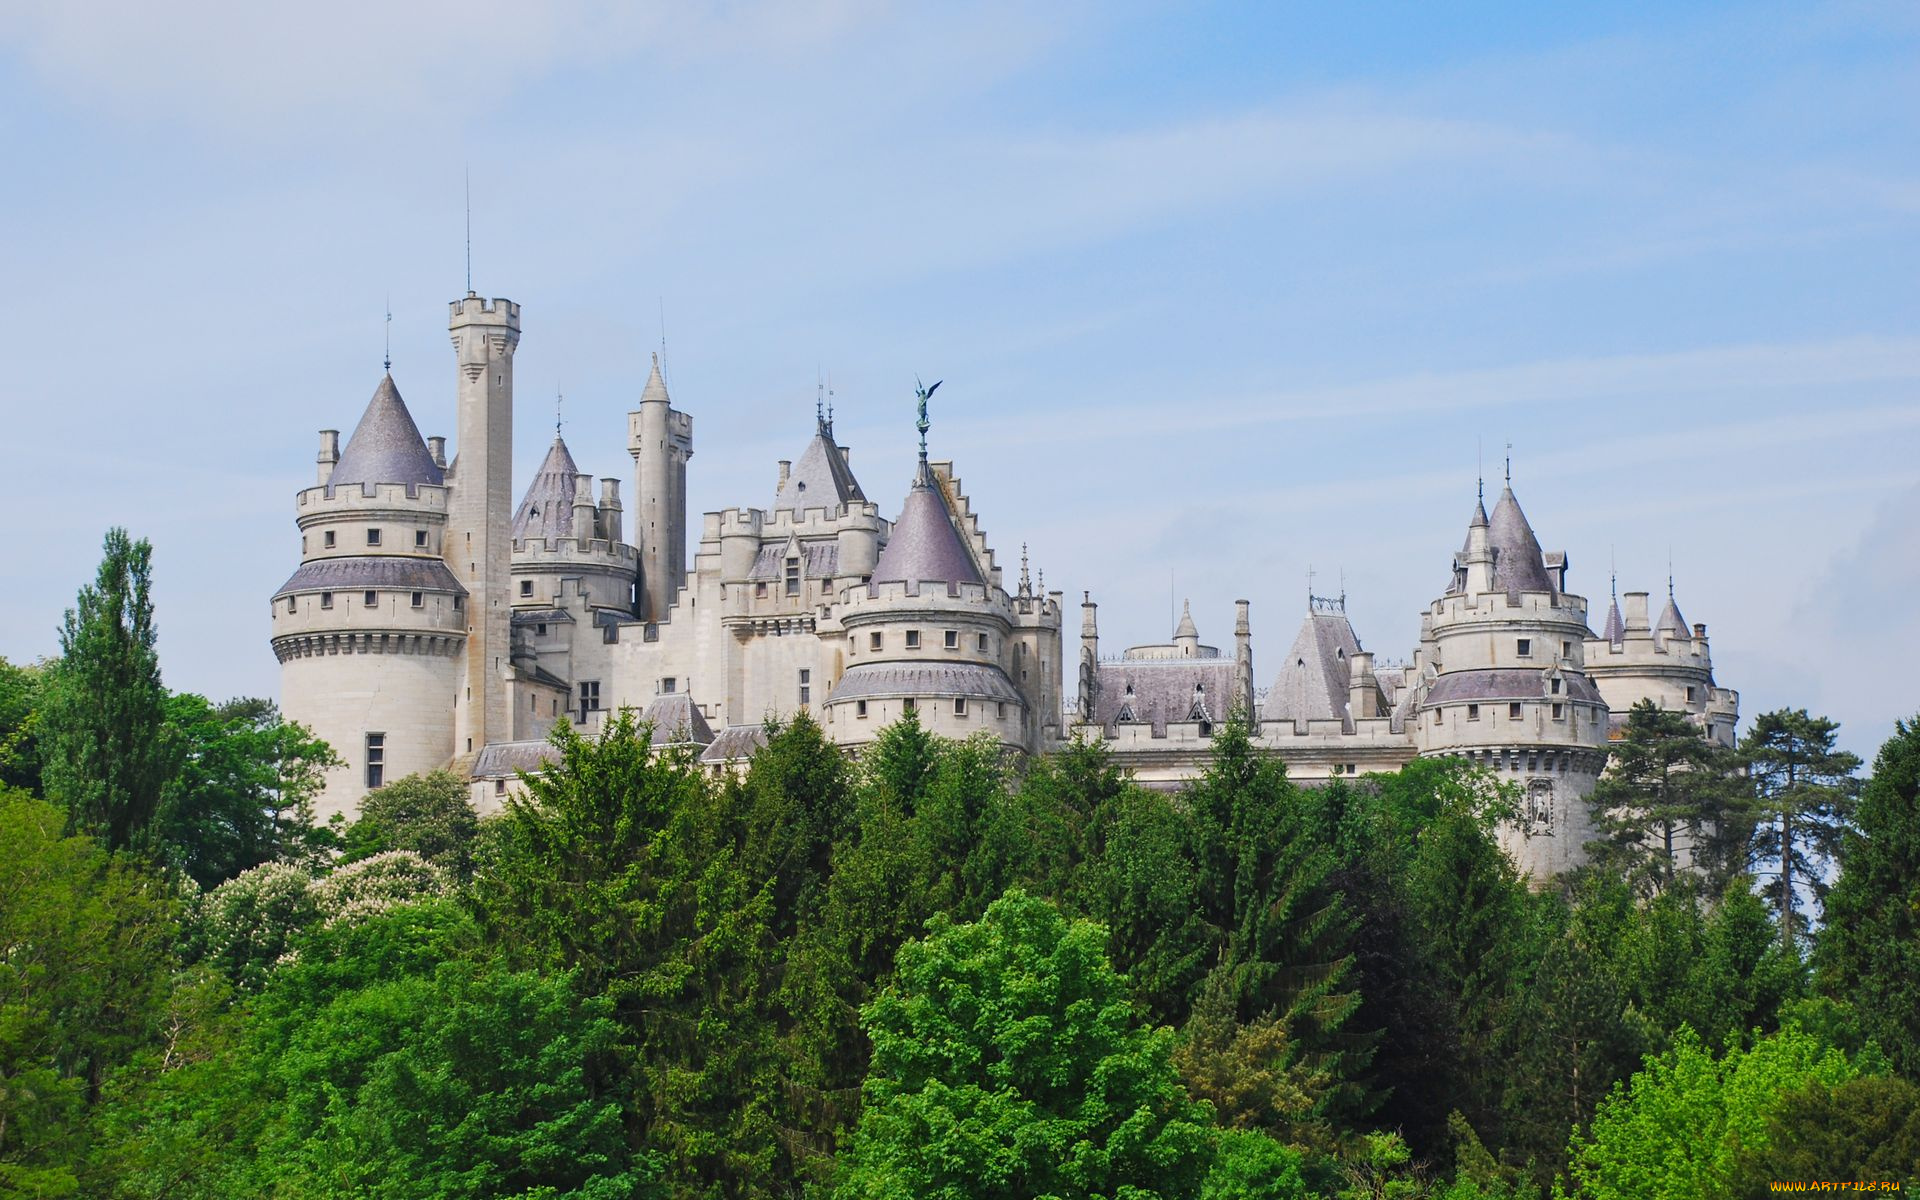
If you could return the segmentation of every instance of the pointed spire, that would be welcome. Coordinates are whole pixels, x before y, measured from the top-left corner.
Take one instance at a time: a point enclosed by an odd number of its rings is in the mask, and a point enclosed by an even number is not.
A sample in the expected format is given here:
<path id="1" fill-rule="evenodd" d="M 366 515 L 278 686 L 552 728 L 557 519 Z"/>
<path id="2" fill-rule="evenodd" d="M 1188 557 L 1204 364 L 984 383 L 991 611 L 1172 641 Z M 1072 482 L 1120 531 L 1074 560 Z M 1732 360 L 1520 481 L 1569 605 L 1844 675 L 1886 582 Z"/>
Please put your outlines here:
<path id="1" fill-rule="evenodd" d="M 1524 592 L 1551 592 L 1555 590 L 1546 569 L 1541 548 L 1509 485 L 1503 491 L 1488 522 L 1488 542 L 1494 554 L 1493 587 L 1513 595 Z"/>
<path id="2" fill-rule="evenodd" d="M 877 561 L 869 581 L 875 584 L 908 582 L 923 583 L 983 583 L 983 578 L 954 523 L 940 488 L 936 487 L 922 460 L 922 475 L 909 490 L 903 508 Z"/>
<path id="3" fill-rule="evenodd" d="M 339 486 L 352 485 L 444 483 L 444 474 L 434 462 L 390 374 L 382 378 L 327 482 L 329 496 Z"/>
<path id="4" fill-rule="evenodd" d="M 1032 595 L 1029 574 L 1028 544 L 1023 541 L 1021 548 L 1021 567 L 1019 589 L 1019 594 L 1024 597 Z"/>
<path id="5" fill-rule="evenodd" d="M 1183 600 L 1181 617 L 1173 635 L 1176 642 L 1185 639 L 1198 640 L 1199 634 L 1190 610 L 1190 601 Z"/>
<path id="6" fill-rule="evenodd" d="M 513 518 L 512 535 L 516 540 L 574 537 L 573 508 L 577 494 L 578 467 L 557 430 L 556 435 L 547 455 L 536 472 Z"/>
<path id="7" fill-rule="evenodd" d="M 640 404 L 655 403 L 671 403 L 662 375 L 659 352 L 654 352 L 649 376 L 644 386 L 640 400 Z"/>

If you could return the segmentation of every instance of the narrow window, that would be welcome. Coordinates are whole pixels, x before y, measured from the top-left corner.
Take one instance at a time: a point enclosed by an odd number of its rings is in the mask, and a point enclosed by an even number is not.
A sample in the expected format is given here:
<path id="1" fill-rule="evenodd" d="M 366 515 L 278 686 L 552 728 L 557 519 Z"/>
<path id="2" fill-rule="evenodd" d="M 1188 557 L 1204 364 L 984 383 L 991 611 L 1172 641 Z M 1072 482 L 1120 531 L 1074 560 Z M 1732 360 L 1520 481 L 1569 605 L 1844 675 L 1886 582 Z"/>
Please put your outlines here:
<path id="1" fill-rule="evenodd" d="M 785 594 L 791 597 L 800 595 L 801 584 L 800 561 L 796 556 L 786 559 L 785 572 Z"/>
<path id="2" fill-rule="evenodd" d="M 429 536 L 427 531 L 423 529 L 415 531 L 415 544 L 416 548 L 426 548 L 428 545 L 428 540 Z"/>
<path id="3" fill-rule="evenodd" d="M 598 681 L 581 681 L 578 685 L 578 698 L 580 721 L 584 724 L 588 714 L 600 710 L 600 686 Z"/>
<path id="4" fill-rule="evenodd" d="M 377 528 L 368 528 L 366 535 L 366 544 L 369 546 L 377 546 L 381 545 L 381 530 Z"/>
<path id="5" fill-rule="evenodd" d="M 456 612 L 462 610 L 464 606 L 463 603 L 464 597 L 456 594 L 453 599 L 453 607 Z"/>
<path id="6" fill-rule="evenodd" d="M 982 633 L 977 635 L 977 651 L 984 654 L 988 651 L 988 635 Z"/>
<path id="7" fill-rule="evenodd" d="M 328 530 L 323 533 L 323 547 L 329 549 L 334 548 L 336 544 L 336 531 Z"/>
<path id="8" fill-rule="evenodd" d="M 883 634 L 879 632 L 872 632 L 870 635 L 870 650 L 877 651 L 882 649 L 883 643 Z"/>
<path id="9" fill-rule="evenodd" d="M 755 584 L 755 598 L 764 598 L 768 595 L 766 582 L 762 581 Z"/>
<path id="10" fill-rule="evenodd" d="M 798 702 L 803 706 L 809 705 L 811 696 L 810 679 L 811 673 L 809 669 L 798 669 Z"/>
<path id="11" fill-rule="evenodd" d="M 320 596 L 320 605 L 323 610 L 330 610 L 333 606 L 333 594 L 330 592 L 322 592 Z"/>
<path id="12" fill-rule="evenodd" d="M 1562 686 L 1562 679 L 1555 678 L 1550 681 L 1550 690 L 1552 694 L 1560 694 Z"/>
<path id="13" fill-rule="evenodd" d="M 519 595 L 524 598 L 529 598 L 533 596 L 533 580 L 521 580 L 519 587 Z"/>
<path id="14" fill-rule="evenodd" d="M 1522 716 L 1522 705 L 1518 702 L 1514 702 L 1509 704 L 1509 720 L 1520 720 Z"/>
<path id="15" fill-rule="evenodd" d="M 953 712 L 956 717 L 965 717 L 967 714 L 967 700 L 963 697 L 955 697 L 953 704 Z"/>
<path id="16" fill-rule="evenodd" d="M 378 601 L 378 591 L 368 590 L 363 593 L 365 607 L 377 607 Z"/>
<path id="17" fill-rule="evenodd" d="M 903 712 L 913 712 L 917 711 L 917 702 L 913 697 L 909 697 L 902 700 Z"/>
<path id="18" fill-rule="evenodd" d="M 1553 720 L 1560 721 L 1564 719 L 1564 705 L 1561 703 L 1554 703 L 1551 707 L 1551 716 Z"/>
<path id="19" fill-rule="evenodd" d="M 907 649 L 918 649 L 920 646 L 920 632 L 917 630 L 908 630 L 905 634 L 905 644 Z"/>
<path id="20" fill-rule="evenodd" d="M 418 609 L 424 608 L 424 593 L 419 591 L 415 591 L 411 593 L 411 608 Z"/>
<path id="21" fill-rule="evenodd" d="M 663 677 L 660 681 L 658 691 L 662 694 L 675 694 L 677 687 L 677 677 Z"/>
<path id="22" fill-rule="evenodd" d="M 368 733 L 365 738 L 366 786 L 370 789 L 376 789 L 382 786 L 384 777 L 384 733 Z"/>
<path id="23" fill-rule="evenodd" d="M 1480 715 L 1478 704 L 1469 704 L 1467 707 L 1467 719 L 1471 721 L 1478 720 Z"/>
<path id="24" fill-rule="evenodd" d="M 535 628 L 536 636 L 543 637 L 547 635 L 548 630 L 546 623 L 538 623 Z"/>
<path id="25" fill-rule="evenodd" d="M 287 597 L 287 612 L 292 613 L 297 612 L 297 598 L 293 596 Z"/>
<path id="26" fill-rule="evenodd" d="M 859 719 L 865 719 L 868 715 L 868 701 L 859 699 L 856 703 L 856 717 Z"/>
<path id="27" fill-rule="evenodd" d="M 503 778 L 497 778 L 494 782 L 494 791 L 496 795 L 504 795 L 506 791 L 506 780 Z"/>
<path id="28" fill-rule="evenodd" d="M 944 633 L 944 648 L 952 650 L 957 650 L 959 637 L 957 630 L 946 630 Z"/>
<path id="29" fill-rule="evenodd" d="M 1696 688 L 1692 686 L 1686 687 L 1686 700 L 1690 703 L 1695 702 L 1696 692 Z"/>
<path id="30" fill-rule="evenodd" d="M 1531 657 L 1531 638 L 1519 638 L 1517 641 L 1517 655 L 1520 657 Z"/>
<path id="31" fill-rule="evenodd" d="M 1561 657 L 1569 659 L 1572 657 L 1572 642 L 1568 640 L 1563 640 L 1562 646 Z"/>
<path id="32" fill-rule="evenodd" d="M 996 704 L 996 718 L 1000 720 L 1005 720 L 1006 716 L 1006 705 L 1003 701 Z"/>

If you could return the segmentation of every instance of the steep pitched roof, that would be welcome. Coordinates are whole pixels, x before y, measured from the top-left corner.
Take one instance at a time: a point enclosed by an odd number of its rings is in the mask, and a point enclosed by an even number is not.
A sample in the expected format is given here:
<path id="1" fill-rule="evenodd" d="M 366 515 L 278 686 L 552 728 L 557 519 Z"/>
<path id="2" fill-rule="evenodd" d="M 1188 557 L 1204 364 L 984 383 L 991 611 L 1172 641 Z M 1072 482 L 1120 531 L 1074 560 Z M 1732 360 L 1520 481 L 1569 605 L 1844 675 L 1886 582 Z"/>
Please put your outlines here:
<path id="1" fill-rule="evenodd" d="M 833 440 L 831 422 L 821 418 L 817 423 L 817 431 L 793 467 L 785 484 L 780 488 L 773 508 L 798 511 L 811 507 L 832 509 L 853 502 L 862 502 L 866 499 L 844 456 Z"/>
<path id="2" fill-rule="evenodd" d="M 660 368 L 658 353 L 652 355 L 652 367 L 641 396 L 640 403 L 670 403 L 667 391 Z"/>
<path id="3" fill-rule="evenodd" d="M 1348 618 L 1341 614 L 1315 612 L 1306 617 L 1266 698 L 1261 716 L 1266 720 L 1289 720 L 1294 721 L 1344 719 L 1349 701 L 1352 656 L 1361 650 Z"/>
<path id="4" fill-rule="evenodd" d="M 1617 599 L 1611 601 L 1605 620 L 1601 636 L 1615 647 L 1624 645 L 1624 623 Z"/>
<path id="5" fill-rule="evenodd" d="M 1690 628 L 1681 614 L 1674 599 L 1671 594 L 1654 628 L 1654 634 L 1657 639 L 1663 635 L 1682 638 L 1690 637 Z"/>
<path id="6" fill-rule="evenodd" d="M 1197 639 L 1199 635 L 1190 611 L 1190 602 L 1183 602 L 1182 614 L 1173 635 L 1176 640 L 1184 638 Z"/>
<path id="7" fill-rule="evenodd" d="M 1548 575 L 1540 546 L 1510 487 L 1502 492 L 1488 522 L 1488 541 L 1494 553 L 1493 583 L 1496 590 L 1506 590 L 1510 595 L 1524 592 L 1550 592 L 1555 590 Z"/>
<path id="8" fill-rule="evenodd" d="M 1229 659 L 1174 658 L 1151 660 L 1130 660 L 1097 663 L 1098 685 L 1094 722 L 1111 735 L 1120 724 L 1148 724 L 1154 737 L 1164 736 L 1168 722 L 1222 719 L 1233 703 L 1233 661 Z"/>
<path id="9" fill-rule="evenodd" d="M 939 488 L 935 485 L 923 462 L 921 474 L 907 494 L 905 504 L 878 559 L 870 582 L 877 584 L 902 582 L 983 583 L 979 569 L 962 541 Z"/>
<path id="10" fill-rule="evenodd" d="M 686 692 L 658 697 L 652 701 L 643 713 L 642 720 L 652 726 L 651 745 L 690 744 L 706 746 L 715 742 L 715 735 L 700 708 Z"/>
<path id="11" fill-rule="evenodd" d="M 515 539 L 549 539 L 573 536 L 572 505 L 575 497 L 577 468 L 563 440 L 557 433 L 548 454 L 536 473 L 513 518 L 512 535 Z"/>
<path id="12" fill-rule="evenodd" d="M 326 484 L 329 497 L 338 486 L 386 484 L 444 484 L 444 475 L 440 467 L 435 464 L 390 374 L 382 378 Z"/>

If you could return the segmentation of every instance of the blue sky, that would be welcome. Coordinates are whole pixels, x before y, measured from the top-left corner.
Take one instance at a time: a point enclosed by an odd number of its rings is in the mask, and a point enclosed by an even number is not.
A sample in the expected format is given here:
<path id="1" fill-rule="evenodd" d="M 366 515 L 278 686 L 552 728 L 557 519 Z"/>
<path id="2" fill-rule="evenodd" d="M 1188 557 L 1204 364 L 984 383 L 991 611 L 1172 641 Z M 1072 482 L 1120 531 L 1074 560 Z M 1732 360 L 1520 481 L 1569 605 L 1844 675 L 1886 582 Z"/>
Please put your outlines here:
<path id="1" fill-rule="evenodd" d="M 266 599 L 297 561 L 292 494 L 311 478 L 317 428 L 351 429 L 378 378 L 389 295 L 396 379 L 425 433 L 453 432 L 445 302 L 463 291 L 461 178 L 472 172 L 475 289 L 524 304 L 516 459 L 525 480 L 550 439 L 553 391 L 567 392 L 567 438 L 584 470 L 631 478 L 623 427 L 664 324 L 674 402 L 695 415 L 692 508 L 768 502 L 777 458 L 796 456 L 809 433 L 818 372 L 832 372 L 842 435 L 866 490 L 891 511 L 911 476 L 913 376 L 943 379 L 931 442 L 961 473 L 1004 564 L 1027 542 L 1050 587 L 1095 594 L 1108 647 L 1165 637 L 1170 578 L 1210 641 L 1228 638 L 1234 598 L 1253 601 L 1256 669 L 1264 684 L 1301 618 L 1309 568 L 1327 591 L 1343 572 L 1359 636 L 1386 659 L 1405 656 L 1471 513 L 1477 446 L 1494 478 L 1512 441 L 1516 489 L 1544 544 L 1571 554 L 1571 585 L 1603 606 L 1611 557 L 1626 588 L 1663 589 L 1670 549 L 1683 612 L 1710 627 L 1718 672 L 1749 714 L 1788 704 L 1834 715 L 1863 754 L 1917 705 L 1903 671 L 1920 644 L 1920 12 L 1908 4 L 1477 6 L 784 3 L 687 6 L 335 3 L 321 10 L 232 2 L 177 7 L 0 0 L 0 313 L 10 334 L 0 488 L 14 515 L 0 565 L 0 655 L 40 657 L 113 522 L 154 541 L 167 681 L 218 696 L 275 691 Z"/>

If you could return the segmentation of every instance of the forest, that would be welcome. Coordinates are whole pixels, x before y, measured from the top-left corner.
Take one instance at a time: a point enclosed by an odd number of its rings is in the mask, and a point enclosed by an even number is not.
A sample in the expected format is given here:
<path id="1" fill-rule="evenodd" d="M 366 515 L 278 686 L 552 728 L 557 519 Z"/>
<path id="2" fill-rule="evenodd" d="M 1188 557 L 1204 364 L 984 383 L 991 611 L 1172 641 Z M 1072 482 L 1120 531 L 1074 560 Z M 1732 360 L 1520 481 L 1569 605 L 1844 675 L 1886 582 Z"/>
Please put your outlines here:
<path id="1" fill-rule="evenodd" d="M 1206 775 L 1176 795 L 1136 787 L 1091 739 L 1031 761 L 898 722 L 852 759 L 803 714 L 776 726 L 745 770 L 715 776 L 623 712 L 592 737 L 557 729 L 558 763 L 482 819 L 453 775 L 409 776 L 368 794 L 355 820 L 316 825 L 309 802 L 333 753 L 262 700 L 213 701 L 163 686 L 153 614 L 151 547 L 115 529 L 45 662 L 0 666 L 0 1194 L 29 1197 L 996 1198 L 1697 1198 L 1766 1196 L 1795 1181 L 1913 1186 L 1920 1175 L 1920 717 L 1901 722 L 1870 765 L 1836 748 L 1837 725 L 1798 708 L 1755 715 L 1732 751 L 1650 705 L 1633 711 L 1594 803 L 1601 836 L 1580 873 L 1545 882 L 1520 878 L 1494 837 L 1515 799 L 1498 777 L 1449 758 L 1303 787 L 1233 719 L 1218 727 Z"/>

